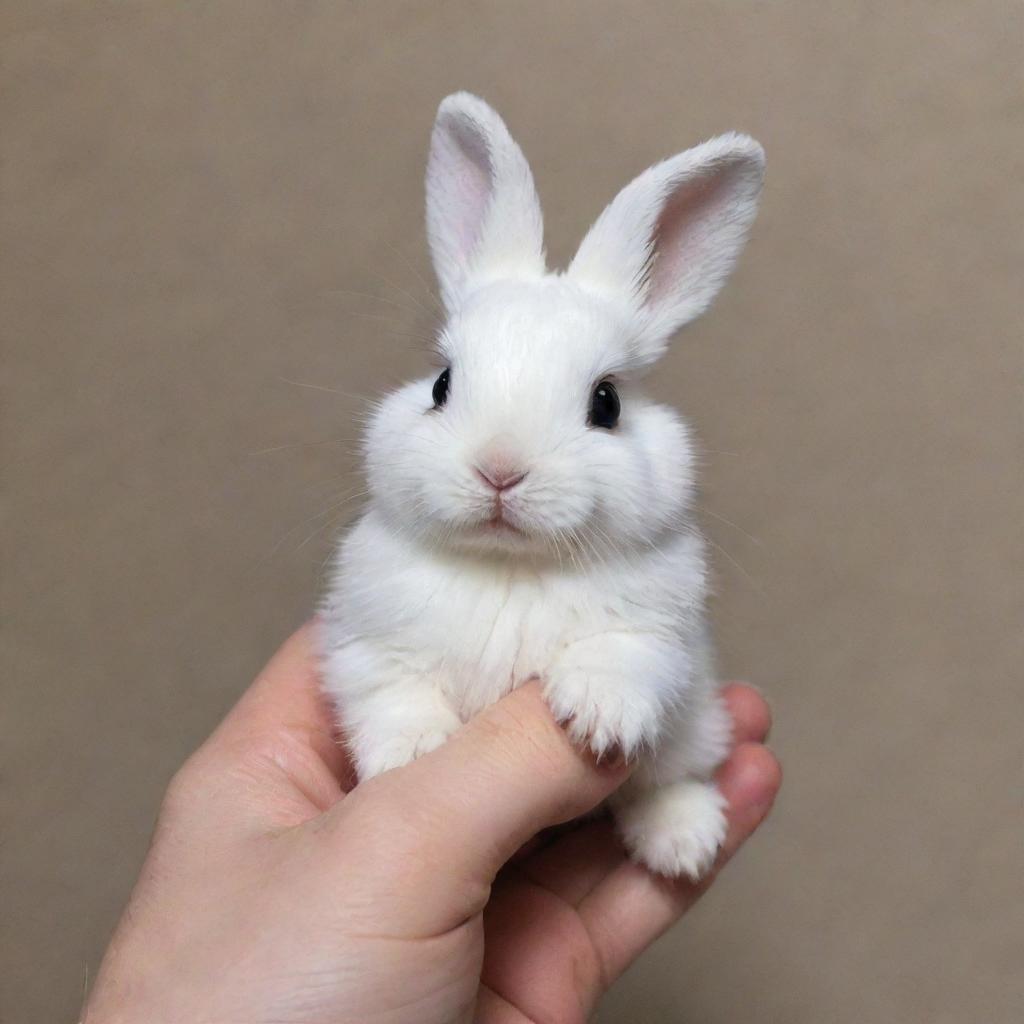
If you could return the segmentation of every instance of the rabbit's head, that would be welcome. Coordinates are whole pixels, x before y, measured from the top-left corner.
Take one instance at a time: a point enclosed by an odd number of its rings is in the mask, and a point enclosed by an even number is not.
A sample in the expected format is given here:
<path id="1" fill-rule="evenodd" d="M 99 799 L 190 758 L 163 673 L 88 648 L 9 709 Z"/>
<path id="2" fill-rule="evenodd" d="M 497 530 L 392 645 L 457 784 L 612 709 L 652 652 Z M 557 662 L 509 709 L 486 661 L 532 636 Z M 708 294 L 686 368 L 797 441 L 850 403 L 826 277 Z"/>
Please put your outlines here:
<path id="1" fill-rule="evenodd" d="M 383 399 L 372 419 L 365 444 L 372 502 L 393 526 L 441 546 L 573 558 L 601 555 L 651 541 L 680 523 L 693 491 L 693 453 L 685 427 L 672 411 L 644 399 L 637 379 L 664 351 L 673 333 L 705 310 L 726 280 L 755 215 L 763 173 L 763 150 L 751 137 L 735 134 L 722 135 L 649 168 L 619 193 L 594 224 L 565 273 L 546 272 L 540 207 L 528 163 L 497 114 L 479 98 L 461 92 L 442 101 L 433 132 L 426 180 L 428 237 L 447 319 L 438 339 L 439 370 Z"/>

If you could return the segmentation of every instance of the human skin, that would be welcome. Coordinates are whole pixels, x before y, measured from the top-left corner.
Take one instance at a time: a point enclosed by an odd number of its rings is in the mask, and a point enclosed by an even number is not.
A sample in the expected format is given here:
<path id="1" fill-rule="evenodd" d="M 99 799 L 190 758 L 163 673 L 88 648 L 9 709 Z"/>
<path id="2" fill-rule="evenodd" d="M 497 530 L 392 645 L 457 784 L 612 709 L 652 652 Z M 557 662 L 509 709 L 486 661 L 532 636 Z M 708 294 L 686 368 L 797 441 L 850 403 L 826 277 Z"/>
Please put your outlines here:
<path id="1" fill-rule="evenodd" d="M 698 884 L 655 877 L 627 859 L 604 817 L 544 833 L 597 807 L 629 774 L 629 765 L 601 763 L 574 747 L 546 708 L 536 683 L 526 684 L 470 722 L 442 747 L 417 761 L 356 786 L 318 683 L 310 625 L 288 641 L 203 746 L 181 768 L 168 787 L 146 861 L 102 964 L 82 1019 L 89 1024 L 283 1024 L 430 1024 L 469 1020 L 489 1024 L 573 1024 L 587 1020 L 601 994 L 643 950 L 683 914 L 768 813 L 780 784 L 779 763 L 763 744 L 769 725 L 769 710 L 754 689 L 736 684 L 725 689 L 736 744 L 716 780 L 729 805 L 729 832 L 713 872 Z"/>

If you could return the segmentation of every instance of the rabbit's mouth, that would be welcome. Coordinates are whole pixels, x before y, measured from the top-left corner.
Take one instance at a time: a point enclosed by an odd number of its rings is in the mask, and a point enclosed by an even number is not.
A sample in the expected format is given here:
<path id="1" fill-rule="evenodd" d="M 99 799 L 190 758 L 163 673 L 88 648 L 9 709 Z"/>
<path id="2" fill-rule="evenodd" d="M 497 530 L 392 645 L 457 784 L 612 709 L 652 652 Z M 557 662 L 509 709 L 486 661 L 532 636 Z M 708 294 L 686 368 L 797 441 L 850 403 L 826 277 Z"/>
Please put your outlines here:
<path id="1" fill-rule="evenodd" d="M 524 531 L 506 518 L 502 510 L 498 509 L 486 520 L 481 524 L 481 528 L 489 533 L 506 533 L 521 536 L 525 536 Z"/>

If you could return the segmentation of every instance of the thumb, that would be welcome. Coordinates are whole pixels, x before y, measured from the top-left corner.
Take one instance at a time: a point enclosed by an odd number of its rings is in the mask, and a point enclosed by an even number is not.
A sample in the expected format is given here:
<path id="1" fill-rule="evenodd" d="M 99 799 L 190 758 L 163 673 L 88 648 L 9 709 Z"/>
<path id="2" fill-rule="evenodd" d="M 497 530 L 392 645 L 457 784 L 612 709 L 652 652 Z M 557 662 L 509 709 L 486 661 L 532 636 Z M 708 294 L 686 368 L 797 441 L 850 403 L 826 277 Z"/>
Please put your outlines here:
<path id="1" fill-rule="evenodd" d="M 596 807 L 626 779 L 630 769 L 622 763 L 597 762 L 589 750 L 578 751 L 552 716 L 534 680 L 522 686 L 471 720 L 442 746 L 409 765 L 384 774 L 357 788 L 345 803 L 365 801 L 367 810 L 379 821 L 382 814 L 391 817 L 390 836 L 398 820 L 412 856 L 404 859 L 403 881 L 420 893 L 424 886 L 457 915 L 474 912 L 460 903 L 483 901 L 497 871 L 518 848 L 541 829 L 570 820 Z"/>

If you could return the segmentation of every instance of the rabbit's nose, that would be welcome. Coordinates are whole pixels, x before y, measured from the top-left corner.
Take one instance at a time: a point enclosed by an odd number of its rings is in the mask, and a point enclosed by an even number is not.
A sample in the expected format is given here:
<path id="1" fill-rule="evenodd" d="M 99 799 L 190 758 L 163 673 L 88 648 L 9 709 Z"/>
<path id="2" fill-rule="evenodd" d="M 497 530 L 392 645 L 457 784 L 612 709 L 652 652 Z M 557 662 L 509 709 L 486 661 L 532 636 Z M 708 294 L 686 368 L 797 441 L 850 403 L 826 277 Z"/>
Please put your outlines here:
<path id="1" fill-rule="evenodd" d="M 499 492 L 505 491 L 514 487 L 525 478 L 528 472 L 510 461 L 499 459 L 491 459 L 478 463 L 474 468 L 476 473 L 481 480 Z"/>

